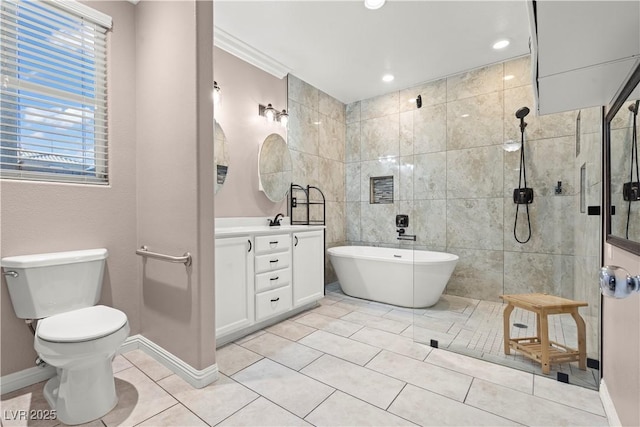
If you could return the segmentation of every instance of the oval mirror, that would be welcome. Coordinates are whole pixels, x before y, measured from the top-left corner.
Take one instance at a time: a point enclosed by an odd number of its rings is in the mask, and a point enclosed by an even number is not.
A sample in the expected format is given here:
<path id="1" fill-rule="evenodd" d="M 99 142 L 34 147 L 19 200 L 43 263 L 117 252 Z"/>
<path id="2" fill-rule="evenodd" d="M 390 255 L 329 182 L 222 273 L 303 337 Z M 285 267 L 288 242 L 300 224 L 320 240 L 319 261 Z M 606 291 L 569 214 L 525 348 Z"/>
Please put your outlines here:
<path id="1" fill-rule="evenodd" d="M 290 187 L 292 176 L 292 163 L 290 153 L 287 145 L 284 139 L 278 134 L 271 134 L 265 140 L 260 148 L 259 161 L 259 172 L 260 188 L 271 202 L 279 202 L 284 199 Z"/>
<path id="2" fill-rule="evenodd" d="M 230 158 L 227 140 L 223 130 L 217 121 L 214 120 L 215 124 L 214 133 L 214 178 L 215 182 L 214 189 L 214 195 L 218 192 L 223 185 L 227 177 L 229 165 L 229 160 Z"/>

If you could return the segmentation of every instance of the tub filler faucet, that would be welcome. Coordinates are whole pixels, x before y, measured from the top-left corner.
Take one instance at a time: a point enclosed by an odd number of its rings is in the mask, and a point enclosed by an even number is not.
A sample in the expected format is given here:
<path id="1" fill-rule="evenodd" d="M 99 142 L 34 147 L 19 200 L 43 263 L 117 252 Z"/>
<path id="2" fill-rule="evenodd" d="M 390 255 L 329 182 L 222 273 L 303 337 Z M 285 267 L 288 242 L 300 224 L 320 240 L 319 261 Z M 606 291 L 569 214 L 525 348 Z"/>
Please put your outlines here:
<path id="1" fill-rule="evenodd" d="M 397 240 L 403 240 L 416 241 L 416 235 L 410 235 L 405 233 L 405 229 L 403 228 L 399 228 L 398 230 L 397 228 L 398 235 Z"/>

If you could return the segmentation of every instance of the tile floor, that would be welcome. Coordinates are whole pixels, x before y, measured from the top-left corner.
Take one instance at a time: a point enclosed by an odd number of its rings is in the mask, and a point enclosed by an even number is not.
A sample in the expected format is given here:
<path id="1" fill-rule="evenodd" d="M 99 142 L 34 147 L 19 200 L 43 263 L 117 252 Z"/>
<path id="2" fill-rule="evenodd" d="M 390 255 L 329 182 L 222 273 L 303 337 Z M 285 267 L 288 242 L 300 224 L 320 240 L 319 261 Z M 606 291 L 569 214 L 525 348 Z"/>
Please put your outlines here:
<path id="1" fill-rule="evenodd" d="M 89 426 L 296 426 L 300 425 L 341 426 L 454 425 L 607 426 L 607 421 L 597 392 L 451 352 L 415 343 L 412 338 L 413 313 L 386 306 L 352 299 L 334 291 L 327 294 L 319 306 L 218 349 L 217 361 L 220 372 L 219 380 L 203 389 L 195 389 L 139 349 L 116 356 L 113 365 L 120 400 L 116 408 L 100 420 L 93 422 Z M 2 426 L 26 425 L 49 426 L 58 425 L 56 421 L 27 423 L 6 420 L 9 411 L 48 409 L 43 397 L 40 383 L 1 397 Z M 450 318 L 442 316 L 424 324 L 443 334 Z"/>
<path id="2" fill-rule="evenodd" d="M 504 304 L 500 302 L 485 301 L 449 295 L 443 295 L 436 305 L 429 308 L 411 310 L 349 297 L 343 294 L 340 285 L 336 282 L 327 286 L 327 298 L 343 299 L 334 306 L 342 308 L 366 304 L 374 307 L 343 315 L 334 311 L 335 317 L 354 323 L 362 324 L 367 318 L 367 325 L 392 332 L 398 333 L 400 326 L 387 322 L 391 320 L 410 322 L 412 326 L 400 332 L 402 336 L 411 338 L 420 343 L 429 344 L 432 339 L 438 340 L 438 347 L 506 366 L 542 375 L 539 363 L 533 361 L 519 353 L 512 351 L 510 355 L 505 355 L 503 348 L 503 316 Z M 575 322 L 571 316 L 567 314 L 549 316 L 549 339 L 567 346 L 577 348 L 577 334 Z M 554 364 L 548 377 L 555 379 L 559 371 L 568 374 L 570 383 L 597 390 L 600 380 L 599 371 L 594 369 L 580 370 L 577 363 Z M 511 323 L 521 326 L 511 328 L 511 337 L 523 337 L 535 335 L 536 327 L 535 313 L 517 308 L 511 314 Z M 599 355 L 597 329 L 590 328 L 597 320 L 584 317 L 587 324 L 587 356 L 597 360 Z M 377 319 L 367 317 L 360 313 L 377 315 Z M 341 331 L 350 332 L 349 325 L 345 325 Z M 377 322 L 379 326 L 374 326 L 371 322 Z"/>

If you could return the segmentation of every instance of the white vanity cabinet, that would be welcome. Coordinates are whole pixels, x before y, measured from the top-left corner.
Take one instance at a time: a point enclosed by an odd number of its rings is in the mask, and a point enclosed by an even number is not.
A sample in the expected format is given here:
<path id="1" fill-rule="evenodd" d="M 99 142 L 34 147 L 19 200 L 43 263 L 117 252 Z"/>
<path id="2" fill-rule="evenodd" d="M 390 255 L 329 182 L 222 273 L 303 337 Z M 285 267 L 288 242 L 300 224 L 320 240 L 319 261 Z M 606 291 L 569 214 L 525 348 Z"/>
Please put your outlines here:
<path id="1" fill-rule="evenodd" d="M 317 300 L 323 297 L 324 293 L 324 233 L 321 229 L 316 231 L 300 232 L 293 233 L 293 281 L 295 285 L 293 289 L 293 306 L 298 307 Z"/>
<path id="2" fill-rule="evenodd" d="M 216 295 L 216 341 L 219 346 L 280 320 L 312 307 L 324 294 L 324 226 L 297 226 L 267 227 L 263 225 L 267 219 L 240 218 L 230 219 L 216 219 L 215 285 Z"/>
<path id="3" fill-rule="evenodd" d="M 254 262 L 252 236 L 247 235 L 238 237 L 217 238 L 215 242 L 215 302 L 216 336 L 225 335 L 254 324 L 254 302 L 253 295 L 254 273 Z"/>
<path id="4" fill-rule="evenodd" d="M 279 234 L 278 235 L 256 236 L 255 241 L 256 250 L 255 261 L 255 320 L 258 322 L 290 310 L 292 306 L 291 265 L 291 234 Z"/>

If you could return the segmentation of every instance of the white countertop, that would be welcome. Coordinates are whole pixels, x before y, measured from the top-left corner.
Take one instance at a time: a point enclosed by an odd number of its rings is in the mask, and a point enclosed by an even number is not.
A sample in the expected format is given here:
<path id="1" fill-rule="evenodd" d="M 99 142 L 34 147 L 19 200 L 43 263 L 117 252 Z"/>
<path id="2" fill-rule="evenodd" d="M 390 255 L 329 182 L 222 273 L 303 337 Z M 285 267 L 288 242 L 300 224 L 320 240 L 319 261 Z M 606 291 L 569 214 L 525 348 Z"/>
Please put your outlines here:
<path id="1" fill-rule="evenodd" d="M 215 229 L 215 237 L 232 237 L 246 235 L 271 235 L 276 234 L 298 232 L 320 230 L 327 228 L 323 225 L 290 225 L 290 217 L 284 217 L 280 226 L 270 226 L 266 224 L 273 218 L 253 217 L 245 218 L 216 218 Z"/>

